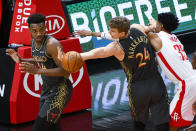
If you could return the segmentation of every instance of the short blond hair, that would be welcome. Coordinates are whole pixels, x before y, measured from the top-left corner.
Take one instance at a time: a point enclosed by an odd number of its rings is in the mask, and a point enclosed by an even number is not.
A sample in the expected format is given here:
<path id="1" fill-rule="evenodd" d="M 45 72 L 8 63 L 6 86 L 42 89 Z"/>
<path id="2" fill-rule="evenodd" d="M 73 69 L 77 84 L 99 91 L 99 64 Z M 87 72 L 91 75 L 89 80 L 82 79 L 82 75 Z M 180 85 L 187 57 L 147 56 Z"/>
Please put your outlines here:
<path id="1" fill-rule="evenodd" d="M 110 28 L 114 28 L 118 29 L 119 32 L 125 32 L 125 34 L 127 34 L 130 28 L 130 23 L 129 19 L 123 16 L 119 16 L 112 18 L 109 22 L 109 26 Z"/>

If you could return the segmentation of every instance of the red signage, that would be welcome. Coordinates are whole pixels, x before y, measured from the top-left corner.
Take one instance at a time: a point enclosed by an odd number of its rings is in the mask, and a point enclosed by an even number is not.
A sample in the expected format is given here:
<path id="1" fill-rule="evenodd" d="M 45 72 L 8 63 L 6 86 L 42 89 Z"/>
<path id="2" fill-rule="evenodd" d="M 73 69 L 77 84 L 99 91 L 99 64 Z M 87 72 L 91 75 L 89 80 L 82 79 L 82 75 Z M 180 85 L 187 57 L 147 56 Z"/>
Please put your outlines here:
<path id="1" fill-rule="evenodd" d="M 16 64 L 12 86 L 10 98 L 10 120 L 12 124 L 17 124 L 30 121 L 35 120 L 39 111 L 39 101 L 41 90 L 41 86 L 43 83 L 41 76 L 37 75 L 32 75 L 28 73 L 21 73 L 19 69 L 18 68 L 18 64 Z M 91 108 L 91 86 L 89 78 L 87 69 L 85 63 L 84 63 L 82 68 L 81 68 L 79 72 L 71 74 L 69 78 L 72 82 L 73 86 L 73 94 L 71 100 L 65 109 L 63 113 L 65 113 L 77 111 L 82 110 L 89 108 Z M 63 46 L 65 51 L 69 51 L 74 50 L 74 51 L 81 52 L 80 44 L 78 39 L 76 38 L 69 38 L 65 40 L 60 41 Z M 18 48 L 18 53 L 24 58 L 31 58 L 31 47 L 29 46 L 25 46 L 27 47 L 22 47 Z"/>
<path id="2" fill-rule="evenodd" d="M 16 0 L 15 7 L 12 24 L 9 42 L 9 44 L 14 43 L 28 45 L 30 45 L 31 38 L 30 33 L 28 27 L 27 20 L 29 16 L 30 15 L 34 13 L 40 13 L 46 16 L 46 30 L 47 34 L 52 35 L 56 38 L 60 40 L 70 36 L 69 28 L 68 27 L 65 17 L 63 9 L 61 4 L 61 0 Z M 47 7 L 46 5 L 47 2 Z"/>

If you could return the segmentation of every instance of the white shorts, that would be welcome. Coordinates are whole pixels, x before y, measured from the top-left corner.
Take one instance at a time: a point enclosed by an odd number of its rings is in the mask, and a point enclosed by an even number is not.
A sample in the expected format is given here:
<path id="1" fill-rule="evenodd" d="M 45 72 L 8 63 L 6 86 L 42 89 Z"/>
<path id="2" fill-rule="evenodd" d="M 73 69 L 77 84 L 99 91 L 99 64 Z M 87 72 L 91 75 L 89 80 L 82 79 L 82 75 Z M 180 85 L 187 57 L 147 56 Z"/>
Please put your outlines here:
<path id="1" fill-rule="evenodd" d="M 192 105 L 195 100 L 196 102 L 196 76 L 192 77 L 187 80 L 183 80 L 179 86 L 177 92 L 174 97 L 170 104 L 170 115 L 171 119 L 170 121 L 170 125 L 176 127 L 188 126 L 191 125 L 193 120 L 194 116 L 192 112 Z"/>

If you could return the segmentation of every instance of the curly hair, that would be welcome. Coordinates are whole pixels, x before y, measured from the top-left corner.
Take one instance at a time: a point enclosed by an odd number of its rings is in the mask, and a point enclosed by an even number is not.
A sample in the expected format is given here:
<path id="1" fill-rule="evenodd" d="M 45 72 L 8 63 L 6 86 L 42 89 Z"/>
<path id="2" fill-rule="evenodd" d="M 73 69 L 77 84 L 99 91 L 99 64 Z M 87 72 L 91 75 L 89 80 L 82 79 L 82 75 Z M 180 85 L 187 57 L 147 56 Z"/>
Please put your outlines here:
<path id="1" fill-rule="evenodd" d="M 44 15 L 35 13 L 35 14 L 30 15 L 27 20 L 28 25 L 31 26 L 29 25 L 33 23 L 34 24 L 42 23 L 42 21 L 45 25 L 45 16 Z"/>
<path id="2" fill-rule="evenodd" d="M 109 25 L 111 28 L 115 28 L 118 29 L 119 32 L 125 32 L 125 34 L 127 34 L 129 29 L 130 29 L 130 22 L 128 18 L 122 16 L 118 16 L 113 18 L 109 21 Z"/>
<path id="3" fill-rule="evenodd" d="M 173 14 L 171 13 L 162 13 L 158 14 L 158 21 L 163 24 L 164 29 L 169 32 L 169 33 L 178 28 L 179 22 L 178 18 Z"/>

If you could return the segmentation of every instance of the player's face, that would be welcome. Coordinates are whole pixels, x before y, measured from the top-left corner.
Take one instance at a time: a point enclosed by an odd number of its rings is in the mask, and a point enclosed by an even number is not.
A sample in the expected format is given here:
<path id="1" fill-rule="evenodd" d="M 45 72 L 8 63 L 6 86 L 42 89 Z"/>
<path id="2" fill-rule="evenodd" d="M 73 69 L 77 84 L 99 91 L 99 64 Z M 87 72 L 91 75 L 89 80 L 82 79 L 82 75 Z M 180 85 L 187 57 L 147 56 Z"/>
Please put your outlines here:
<path id="1" fill-rule="evenodd" d="M 29 31 L 30 29 L 31 36 L 34 40 L 35 38 L 35 41 L 40 43 L 41 42 L 43 41 L 46 31 L 45 30 L 45 24 L 43 23 L 39 23 L 37 24 L 30 24 Z"/>
<path id="2" fill-rule="evenodd" d="M 113 39 L 119 39 L 124 37 L 125 36 L 125 32 L 119 32 L 117 28 L 110 28 L 109 32 Z"/>
<path id="3" fill-rule="evenodd" d="M 162 28 L 162 24 L 161 24 L 153 18 L 149 19 L 149 24 L 147 25 L 155 27 L 155 31 L 158 32 L 160 32 Z"/>

